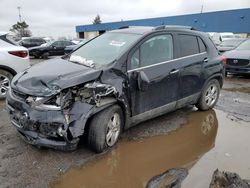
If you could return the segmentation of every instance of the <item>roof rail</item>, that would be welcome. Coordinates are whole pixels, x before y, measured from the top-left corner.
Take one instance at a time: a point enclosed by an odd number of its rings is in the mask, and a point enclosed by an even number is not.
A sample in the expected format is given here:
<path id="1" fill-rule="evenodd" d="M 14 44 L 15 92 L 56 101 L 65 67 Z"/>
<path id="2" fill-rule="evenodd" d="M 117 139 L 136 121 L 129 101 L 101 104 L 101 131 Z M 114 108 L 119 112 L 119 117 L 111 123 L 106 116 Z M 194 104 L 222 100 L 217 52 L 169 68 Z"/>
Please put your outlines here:
<path id="1" fill-rule="evenodd" d="M 160 30 L 169 29 L 174 30 L 172 29 L 185 30 L 197 30 L 193 27 L 189 26 L 175 25 L 160 25 L 162 26 L 157 26 L 153 29 L 156 30 Z"/>

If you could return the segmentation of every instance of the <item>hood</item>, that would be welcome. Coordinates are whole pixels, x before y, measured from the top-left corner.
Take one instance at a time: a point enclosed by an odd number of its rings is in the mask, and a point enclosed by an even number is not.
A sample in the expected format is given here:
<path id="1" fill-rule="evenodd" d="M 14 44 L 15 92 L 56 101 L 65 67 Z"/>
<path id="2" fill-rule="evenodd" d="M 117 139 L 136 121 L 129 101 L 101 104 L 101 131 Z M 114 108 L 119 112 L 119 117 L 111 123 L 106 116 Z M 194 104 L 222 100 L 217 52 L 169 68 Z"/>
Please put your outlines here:
<path id="1" fill-rule="evenodd" d="M 250 61 L 250 50 L 234 50 L 226 52 L 222 55 L 224 56 L 231 59 L 231 58 L 234 59 L 249 59 Z"/>
<path id="2" fill-rule="evenodd" d="M 87 82 L 95 79 L 99 77 L 102 71 L 97 69 L 90 68 L 83 65 L 77 64 L 60 58 L 56 58 L 51 60 L 42 62 L 33 66 L 27 70 L 23 72 L 16 75 L 13 79 L 11 85 L 12 88 L 29 95 L 38 96 L 49 96 L 53 95 L 57 93 L 61 90 L 67 88 Z"/>

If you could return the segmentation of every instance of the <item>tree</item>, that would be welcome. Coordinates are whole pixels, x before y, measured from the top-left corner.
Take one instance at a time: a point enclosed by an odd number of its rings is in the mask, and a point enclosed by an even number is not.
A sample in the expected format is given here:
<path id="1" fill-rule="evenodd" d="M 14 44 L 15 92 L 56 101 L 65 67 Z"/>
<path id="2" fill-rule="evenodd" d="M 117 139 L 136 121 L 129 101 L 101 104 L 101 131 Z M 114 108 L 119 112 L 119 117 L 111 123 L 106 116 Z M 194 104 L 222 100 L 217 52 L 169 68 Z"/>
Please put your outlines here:
<path id="1" fill-rule="evenodd" d="M 30 37 L 32 34 L 30 30 L 29 29 L 29 25 L 24 21 L 22 22 L 18 22 L 11 27 L 10 31 L 14 32 L 17 36 L 19 38 L 26 37 Z"/>
<path id="2" fill-rule="evenodd" d="M 99 14 L 97 14 L 97 15 L 93 21 L 93 24 L 100 24 L 102 22 Z"/>

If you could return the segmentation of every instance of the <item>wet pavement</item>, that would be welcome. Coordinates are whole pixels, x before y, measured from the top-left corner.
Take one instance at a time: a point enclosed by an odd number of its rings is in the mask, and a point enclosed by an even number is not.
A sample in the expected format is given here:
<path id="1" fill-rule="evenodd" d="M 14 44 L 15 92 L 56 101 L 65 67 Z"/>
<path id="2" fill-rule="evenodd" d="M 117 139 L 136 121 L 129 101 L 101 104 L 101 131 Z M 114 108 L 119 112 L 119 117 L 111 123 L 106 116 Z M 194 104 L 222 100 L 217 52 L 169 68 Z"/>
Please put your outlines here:
<path id="1" fill-rule="evenodd" d="M 151 137 L 139 142 L 137 141 L 128 141 L 124 140 L 117 145 L 119 146 L 98 159 L 89 163 L 83 167 L 70 170 L 59 178 L 52 186 L 56 188 L 81 187 L 125 187 L 145 187 L 150 179 L 156 175 L 173 168 L 185 168 L 189 169 L 189 174 L 182 184 L 182 187 L 208 187 L 212 177 L 213 172 L 217 168 L 229 171 L 237 171 L 243 178 L 250 179 L 250 145 L 241 143 L 250 143 L 250 139 L 249 135 L 250 127 L 247 123 L 236 124 L 227 118 L 228 115 L 218 110 L 212 110 L 205 112 L 193 112 L 189 114 L 188 123 L 181 128 L 166 135 Z"/>
<path id="2" fill-rule="evenodd" d="M 250 77 L 228 77 L 223 87 L 219 101 L 215 109 L 205 112 L 200 112 L 191 106 L 148 121 L 126 131 L 119 142 L 115 147 L 103 154 L 96 154 L 91 152 L 83 142 L 75 152 L 64 152 L 48 149 L 38 149 L 25 143 L 18 135 L 15 129 L 11 126 L 6 113 L 4 101 L 0 102 L 0 187 L 119 187 L 145 187 L 151 178 L 173 168 L 183 168 L 188 169 L 188 175 L 182 183 L 182 187 L 208 187 L 214 170 L 219 169 L 238 173 L 244 179 L 250 179 L 250 138 L 249 134 L 250 130 Z"/>

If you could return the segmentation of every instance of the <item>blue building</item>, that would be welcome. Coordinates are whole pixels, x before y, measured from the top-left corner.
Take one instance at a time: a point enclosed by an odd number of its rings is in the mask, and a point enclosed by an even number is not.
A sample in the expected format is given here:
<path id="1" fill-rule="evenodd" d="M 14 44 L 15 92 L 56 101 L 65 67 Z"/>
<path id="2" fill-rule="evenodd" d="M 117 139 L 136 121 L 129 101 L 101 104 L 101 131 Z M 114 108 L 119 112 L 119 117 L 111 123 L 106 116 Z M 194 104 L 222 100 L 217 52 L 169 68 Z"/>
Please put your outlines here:
<path id="1" fill-rule="evenodd" d="M 197 29 L 206 32 L 222 32 L 245 33 L 250 33 L 250 7 L 245 9 L 228 10 L 222 11 L 210 12 L 194 14 L 176 16 L 164 17 L 153 18 L 134 20 L 116 22 L 104 23 L 100 24 L 82 25 L 76 26 L 76 32 L 80 38 L 91 38 L 106 31 L 116 29 L 127 26 L 148 26 L 171 25 L 181 25 L 192 26 Z"/>

